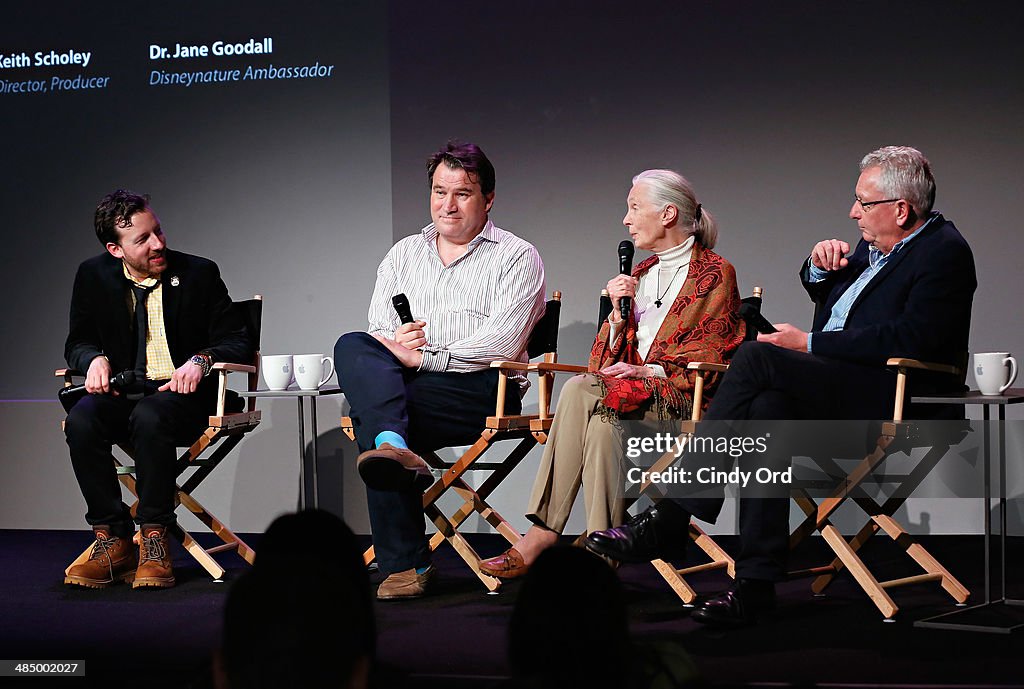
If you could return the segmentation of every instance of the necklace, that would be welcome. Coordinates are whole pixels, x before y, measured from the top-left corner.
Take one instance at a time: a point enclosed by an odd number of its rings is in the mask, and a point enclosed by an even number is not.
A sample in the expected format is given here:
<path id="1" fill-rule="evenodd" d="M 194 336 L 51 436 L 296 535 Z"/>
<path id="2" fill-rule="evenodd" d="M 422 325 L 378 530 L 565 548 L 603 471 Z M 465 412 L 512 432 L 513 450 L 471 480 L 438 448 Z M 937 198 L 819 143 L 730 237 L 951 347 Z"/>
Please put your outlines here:
<path id="1" fill-rule="evenodd" d="M 657 308 L 661 307 L 663 303 L 662 300 L 666 295 L 679 272 L 686 264 L 684 264 L 677 267 L 664 292 L 661 292 L 660 285 L 660 276 L 662 271 L 659 268 L 657 275 L 657 283 L 656 290 L 657 298 L 654 303 Z"/>

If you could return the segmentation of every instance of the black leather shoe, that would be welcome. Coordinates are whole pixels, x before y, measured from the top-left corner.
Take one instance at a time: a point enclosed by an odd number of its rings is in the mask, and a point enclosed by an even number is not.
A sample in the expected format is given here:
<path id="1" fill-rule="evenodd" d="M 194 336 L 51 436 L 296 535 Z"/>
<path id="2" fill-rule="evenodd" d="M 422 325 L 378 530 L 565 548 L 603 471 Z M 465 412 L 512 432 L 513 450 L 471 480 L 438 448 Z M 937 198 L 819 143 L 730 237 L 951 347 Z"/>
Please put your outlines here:
<path id="1" fill-rule="evenodd" d="M 624 525 L 607 530 L 594 532 L 586 538 L 585 545 L 589 550 L 617 561 L 628 562 L 646 562 L 656 559 L 671 559 L 683 556 L 685 546 L 690 515 L 672 502 L 661 502 L 633 517 Z"/>
<path id="2" fill-rule="evenodd" d="M 774 583 L 770 581 L 747 579 L 737 579 L 728 590 L 700 604 L 690 617 L 696 621 L 709 626 L 720 627 L 740 627 L 754 624 L 763 613 L 776 609 L 776 597 Z"/>

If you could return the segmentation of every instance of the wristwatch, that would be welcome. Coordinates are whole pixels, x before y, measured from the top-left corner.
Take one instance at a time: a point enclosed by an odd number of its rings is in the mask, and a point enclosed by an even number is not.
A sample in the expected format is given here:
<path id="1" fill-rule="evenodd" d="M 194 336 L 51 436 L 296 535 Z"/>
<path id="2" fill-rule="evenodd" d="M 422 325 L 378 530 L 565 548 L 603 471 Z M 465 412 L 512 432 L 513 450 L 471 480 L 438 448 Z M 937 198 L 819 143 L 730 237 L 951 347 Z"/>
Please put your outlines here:
<path id="1" fill-rule="evenodd" d="M 212 366 L 212 357 L 207 354 L 200 353 L 191 357 L 190 361 L 201 368 L 204 378 L 210 374 Z"/>

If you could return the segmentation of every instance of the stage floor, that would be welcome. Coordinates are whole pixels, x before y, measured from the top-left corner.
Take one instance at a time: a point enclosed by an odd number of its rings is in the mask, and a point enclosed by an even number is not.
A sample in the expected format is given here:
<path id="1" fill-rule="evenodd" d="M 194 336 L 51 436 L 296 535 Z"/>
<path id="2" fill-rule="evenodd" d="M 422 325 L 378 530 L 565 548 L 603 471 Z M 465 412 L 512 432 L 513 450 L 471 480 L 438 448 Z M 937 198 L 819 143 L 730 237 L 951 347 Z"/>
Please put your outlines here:
<path id="1" fill-rule="evenodd" d="M 689 620 L 689 612 L 650 565 L 627 565 L 618 570 L 626 590 L 632 634 L 640 640 L 665 640 L 681 645 L 694 659 L 706 686 L 1024 686 L 1024 633 L 1002 635 L 914 628 L 913 621 L 955 609 L 950 598 L 934 583 L 898 589 L 891 593 L 900 610 L 893 623 L 885 623 L 875 607 L 846 574 L 839 577 L 822 599 L 811 596 L 809 580 L 794 580 L 779 586 L 779 611 L 755 627 L 727 632 L 709 630 Z M 215 583 L 177 547 L 175 562 L 179 585 L 167 591 L 134 591 L 122 585 L 103 590 L 79 590 L 62 586 L 62 569 L 89 541 L 89 532 L 0 530 L 1 658 L 20 660 L 86 660 L 87 680 L 61 679 L 61 686 L 209 687 L 211 650 L 218 644 L 223 603 L 232 581 L 248 567 L 232 553 L 218 556 L 229 570 L 225 583 Z M 498 595 L 489 595 L 447 545 L 435 555 L 439 577 L 431 595 L 418 601 L 377 604 L 379 673 L 377 687 L 507 687 L 506 629 L 520 584 L 511 581 Z M 972 591 L 972 601 L 982 600 L 983 556 L 981 536 L 934 536 L 921 539 Z M 895 577 L 918 573 L 898 566 L 902 556 L 891 543 L 870 543 L 870 561 Z M 728 585 L 724 573 L 706 572 L 690 579 L 700 594 L 713 594 Z M 797 551 L 795 565 L 820 564 L 825 554 L 821 543 L 813 540 Z M 471 541 L 485 557 L 504 549 L 498 536 L 475 536 Z M 1020 539 L 1013 539 L 1011 571 L 1021 573 Z M 1011 594 L 1023 598 L 1021 576 L 1011 580 Z M 719 539 L 725 547 L 735 546 L 735 538 Z M 258 534 L 248 539 L 258 549 Z"/>

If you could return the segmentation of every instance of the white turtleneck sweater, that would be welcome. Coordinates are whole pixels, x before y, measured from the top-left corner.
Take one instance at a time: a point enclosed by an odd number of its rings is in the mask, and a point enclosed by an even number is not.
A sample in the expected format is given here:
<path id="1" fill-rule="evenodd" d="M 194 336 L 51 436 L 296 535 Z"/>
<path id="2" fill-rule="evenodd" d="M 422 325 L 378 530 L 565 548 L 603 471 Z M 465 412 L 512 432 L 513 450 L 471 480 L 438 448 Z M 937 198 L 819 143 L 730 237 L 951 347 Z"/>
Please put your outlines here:
<path id="1" fill-rule="evenodd" d="M 636 295 L 632 302 L 632 309 L 637 322 L 638 353 L 641 359 L 645 359 L 673 303 L 678 295 L 687 276 L 694 238 L 692 235 L 681 244 L 661 252 L 655 252 L 659 258 L 659 262 L 639 278 Z M 609 343 L 613 342 L 622 323 L 614 323 L 609 320 L 611 327 L 609 333 Z M 658 364 L 647 364 L 658 377 L 666 377 L 664 369 Z M 660 308 L 656 304 L 657 300 L 661 302 Z"/>

